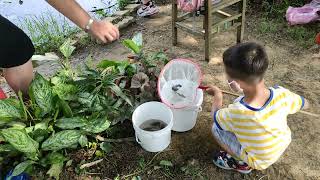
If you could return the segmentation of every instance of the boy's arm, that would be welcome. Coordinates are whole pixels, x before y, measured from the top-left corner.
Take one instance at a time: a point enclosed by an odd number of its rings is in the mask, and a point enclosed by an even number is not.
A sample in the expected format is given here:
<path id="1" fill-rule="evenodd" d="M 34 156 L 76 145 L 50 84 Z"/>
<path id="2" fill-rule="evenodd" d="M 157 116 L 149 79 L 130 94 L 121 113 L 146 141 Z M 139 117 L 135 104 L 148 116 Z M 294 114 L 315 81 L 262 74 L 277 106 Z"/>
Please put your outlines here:
<path id="1" fill-rule="evenodd" d="M 214 86 L 211 86 L 205 91 L 209 94 L 213 96 L 214 96 L 213 99 L 211 114 L 213 117 L 214 112 L 215 112 L 220 109 L 222 108 L 222 104 L 223 98 L 222 92 L 218 87 Z"/>
<path id="2" fill-rule="evenodd" d="M 308 109 L 309 107 L 309 103 L 304 97 L 290 91 L 291 90 L 285 89 L 285 95 L 287 99 L 289 111 L 289 114 L 294 114 L 301 110 Z"/>
<path id="3" fill-rule="evenodd" d="M 222 105 L 223 97 L 222 92 L 218 87 L 214 86 L 211 86 L 205 91 L 209 94 L 213 96 L 214 96 L 213 99 L 211 115 L 213 118 L 214 122 L 217 126 L 219 129 L 228 131 L 233 132 L 232 123 L 229 112 L 229 109 L 227 108 L 222 109 Z"/>
<path id="4" fill-rule="evenodd" d="M 86 29 L 85 28 L 88 24 L 91 17 L 89 15 L 75 0 L 47 0 L 48 3 L 73 22 L 82 29 Z M 91 34 L 98 39 L 105 43 L 113 41 L 119 38 L 119 33 L 118 28 L 109 22 L 103 21 L 98 21 L 94 20 L 91 25 L 89 32 Z"/>

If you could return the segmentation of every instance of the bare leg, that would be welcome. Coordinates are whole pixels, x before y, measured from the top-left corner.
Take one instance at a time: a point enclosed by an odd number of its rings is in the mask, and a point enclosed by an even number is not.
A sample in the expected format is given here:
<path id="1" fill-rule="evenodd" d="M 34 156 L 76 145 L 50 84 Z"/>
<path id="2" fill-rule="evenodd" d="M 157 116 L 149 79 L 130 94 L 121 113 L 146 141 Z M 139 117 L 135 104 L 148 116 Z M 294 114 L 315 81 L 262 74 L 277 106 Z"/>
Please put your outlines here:
<path id="1" fill-rule="evenodd" d="M 32 62 L 30 59 L 29 61 L 22 65 L 10 68 L 5 68 L 4 71 L 4 76 L 10 87 L 17 93 L 21 90 L 23 94 L 27 95 L 28 93 L 28 88 L 33 78 L 33 69 Z"/>

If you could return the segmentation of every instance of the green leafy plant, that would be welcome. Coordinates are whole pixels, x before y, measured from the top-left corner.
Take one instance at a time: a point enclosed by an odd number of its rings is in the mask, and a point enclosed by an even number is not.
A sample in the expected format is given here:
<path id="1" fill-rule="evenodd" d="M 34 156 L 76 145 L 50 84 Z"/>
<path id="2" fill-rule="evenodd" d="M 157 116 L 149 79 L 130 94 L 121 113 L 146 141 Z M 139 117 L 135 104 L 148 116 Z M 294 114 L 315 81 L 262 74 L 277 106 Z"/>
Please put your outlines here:
<path id="1" fill-rule="evenodd" d="M 163 52 L 159 52 L 150 54 L 143 53 L 142 48 L 142 34 L 136 36 L 131 40 L 125 40 L 128 44 L 128 48 L 133 48 L 139 54 L 138 58 L 133 61 L 129 59 L 121 61 L 103 60 L 95 67 L 88 63 L 79 71 L 72 70 L 69 61 L 69 59 L 74 49 L 70 40 L 68 40 L 59 48 L 65 57 L 61 62 L 62 68 L 49 80 L 37 73 L 30 86 L 29 91 L 30 100 L 23 102 L 21 93 L 19 93 L 19 99 L 11 98 L 0 101 L 0 160 L 9 159 L 12 157 L 16 157 L 18 161 L 14 168 L 13 174 L 16 175 L 37 168 L 46 168 L 49 176 L 59 179 L 59 175 L 65 165 L 65 162 L 69 162 L 68 152 L 80 147 L 83 148 L 93 149 L 96 156 L 102 156 L 112 150 L 112 144 L 95 138 L 99 135 L 104 135 L 108 136 L 107 130 L 112 127 L 118 125 L 118 123 L 130 118 L 135 107 L 140 104 L 146 101 L 158 99 L 156 92 L 156 80 L 160 72 L 160 68 L 168 61 Z"/>
<path id="2" fill-rule="evenodd" d="M 129 4 L 129 0 L 118 0 L 119 9 L 122 10 L 126 7 L 125 6 Z"/>

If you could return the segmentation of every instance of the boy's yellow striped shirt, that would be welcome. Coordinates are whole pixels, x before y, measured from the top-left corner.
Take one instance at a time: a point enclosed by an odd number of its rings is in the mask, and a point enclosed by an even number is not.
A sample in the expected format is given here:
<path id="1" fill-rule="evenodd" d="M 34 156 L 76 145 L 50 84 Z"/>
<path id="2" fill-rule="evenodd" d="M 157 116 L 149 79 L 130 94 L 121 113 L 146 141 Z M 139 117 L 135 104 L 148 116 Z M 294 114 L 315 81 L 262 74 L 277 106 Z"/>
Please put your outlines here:
<path id="1" fill-rule="evenodd" d="M 296 113 L 304 106 L 304 98 L 298 95 L 293 93 L 286 89 L 281 87 L 277 87 L 275 88 L 270 88 L 270 97 L 263 107 L 259 108 L 254 108 L 245 103 L 242 97 L 238 98 L 234 103 L 228 106 L 228 108 L 221 109 L 215 112 L 214 119 L 218 127 L 224 130 L 232 132 L 235 134 L 242 147 L 241 150 L 241 159 L 248 163 L 250 167 L 260 170 L 265 169 L 277 161 L 291 142 L 291 132 L 287 124 L 287 115 Z"/>

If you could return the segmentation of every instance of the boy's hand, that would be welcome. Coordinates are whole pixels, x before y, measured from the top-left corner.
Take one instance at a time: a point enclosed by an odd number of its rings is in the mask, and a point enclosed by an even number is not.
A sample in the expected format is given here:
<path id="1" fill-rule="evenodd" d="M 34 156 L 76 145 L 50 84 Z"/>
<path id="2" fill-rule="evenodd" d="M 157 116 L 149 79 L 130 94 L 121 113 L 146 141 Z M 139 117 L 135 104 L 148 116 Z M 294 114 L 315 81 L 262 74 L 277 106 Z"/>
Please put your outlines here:
<path id="1" fill-rule="evenodd" d="M 222 92 L 218 87 L 214 86 L 209 86 L 209 87 L 206 91 L 207 93 L 213 96 L 220 96 L 221 95 L 222 97 Z"/>
<path id="2" fill-rule="evenodd" d="M 99 40 L 103 42 L 104 43 L 111 42 L 115 40 L 119 39 L 119 36 L 120 37 L 118 28 L 113 25 L 112 23 L 105 21 L 94 21 L 89 32 L 95 37 Z"/>

